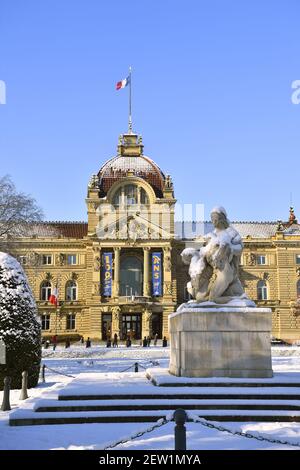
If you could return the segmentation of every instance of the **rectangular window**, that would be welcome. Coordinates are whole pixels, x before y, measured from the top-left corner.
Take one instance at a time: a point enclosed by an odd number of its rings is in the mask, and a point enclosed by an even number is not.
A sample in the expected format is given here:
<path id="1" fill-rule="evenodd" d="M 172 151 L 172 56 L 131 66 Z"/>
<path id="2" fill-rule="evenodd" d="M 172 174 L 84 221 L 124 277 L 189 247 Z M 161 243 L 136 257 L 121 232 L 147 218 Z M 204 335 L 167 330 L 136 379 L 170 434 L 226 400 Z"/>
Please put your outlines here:
<path id="1" fill-rule="evenodd" d="M 68 254 L 67 257 L 67 264 L 70 265 L 76 265 L 77 263 L 77 258 L 76 254 Z"/>
<path id="2" fill-rule="evenodd" d="M 20 264 L 22 265 L 26 265 L 27 263 L 27 256 L 25 255 L 23 255 L 19 257 Z"/>
<path id="3" fill-rule="evenodd" d="M 76 327 L 76 315 L 74 314 L 69 314 L 67 317 L 67 322 L 66 329 L 69 330 L 74 330 Z"/>
<path id="4" fill-rule="evenodd" d="M 268 291 L 266 286 L 262 287 L 262 288 L 258 290 L 258 300 L 262 300 L 263 301 L 268 300 Z"/>
<path id="5" fill-rule="evenodd" d="M 52 255 L 43 255 L 42 258 L 42 264 L 45 265 L 51 265 L 52 263 Z"/>
<path id="6" fill-rule="evenodd" d="M 265 265 L 267 264 L 266 260 L 266 256 L 264 255 L 257 255 L 257 264 L 260 265 Z"/>
<path id="7" fill-rule="evenodd" d="M 50 314 L 45 314 L 41 316 L 41 327 L 43 331 L 45 330 L 49 330 L 50 328 Z"/>
<path id="8" fill-rule="evenodd" d="M 296 264 L 299 265 L 300 265 L 300 254 L 296 254 Z"/>

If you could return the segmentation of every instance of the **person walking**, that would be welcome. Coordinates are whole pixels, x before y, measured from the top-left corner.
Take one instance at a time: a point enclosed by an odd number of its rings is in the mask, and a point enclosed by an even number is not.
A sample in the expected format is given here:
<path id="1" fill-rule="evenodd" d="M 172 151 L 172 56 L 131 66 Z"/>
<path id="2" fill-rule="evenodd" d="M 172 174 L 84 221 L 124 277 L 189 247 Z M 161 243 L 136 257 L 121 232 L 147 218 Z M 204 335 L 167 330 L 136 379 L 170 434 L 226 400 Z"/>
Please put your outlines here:
<path id="1" fill-rule="evenodd" d="M 151 339 L 150 334 L 147 338 L 147 347 L 150 347 L 151 343 Z"/>
<path id="2" fill-rule="evenodd" d="M 147 347 L 147 343 L 148 345 L 147 340 L 146 335 L 143 340 L 143 347 Z"/>
<path id="3" fill-rule="evenodd" d="M 86 348 L 90 348 L 91 346 L 91 341 L 89 337 L 88 337 L 86 341 Z"/>
<path id="4" fill-rule="evenodd" d="M 53 351 L 57 350 L 56 349 L 57 343 L 57 335 L 54 335 L 51 340 L 53 345 Z"/>
<path id="5" fill-rule="evenodd" d="M 113 344 L 114 349 L 116 347 L 118 347 L 118 336 L 116 332 L 114 335 Z"/>
<path id="6" fill-rule="evenodd" d="M 157 332 L 154 336 L 154 346 L 158 345 L 157 344 L 158 337 L 158 333 Z"/>
<path id="7" fill-rule="evenodd" d="M 162 345 L 163 347 L 167 347 L 167 340 L 166 336 L 163 337 L 163 341 Z"/>

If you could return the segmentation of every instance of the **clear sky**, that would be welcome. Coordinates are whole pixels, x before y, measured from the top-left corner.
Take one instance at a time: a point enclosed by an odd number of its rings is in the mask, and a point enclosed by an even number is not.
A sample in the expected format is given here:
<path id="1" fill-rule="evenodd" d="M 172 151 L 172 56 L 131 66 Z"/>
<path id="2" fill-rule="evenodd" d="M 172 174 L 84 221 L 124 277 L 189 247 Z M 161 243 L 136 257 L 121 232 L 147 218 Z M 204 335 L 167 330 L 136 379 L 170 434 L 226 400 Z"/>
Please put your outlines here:
<path id="1" fill-rule="evenodd" d="M 226 207 L 231 220 L 268 220 L 287 219 L 291 193 L 296 214 L 300 218 L 299 154 L 300 134 L 300 105 L 291 104 L 292 82 L 300 78 L 300 55 L 299 0 L 105 0 L 0 0 L 0 79 L 5 81 L 7 89 L 7 104 L 0 106 L 0 175 L 10 174 L 19 189 L 32 195 L 44 209 L 47 220 L 86 220 L 86 187 L 91 174 L 97 172 L 105 160 L 115 155 L 118 135 L 127 130 L 128 88 L 116 92 L 115 83 L 127 76 L 129 64 L 133 69 L 132 85 L 134 130 L 143 135 L 145 153 L 156 161 L 164 171 L 173 175 L 176 197 L 182 203 L 204 203 L 207 219 L 210 207 L 221 204 Z"/>

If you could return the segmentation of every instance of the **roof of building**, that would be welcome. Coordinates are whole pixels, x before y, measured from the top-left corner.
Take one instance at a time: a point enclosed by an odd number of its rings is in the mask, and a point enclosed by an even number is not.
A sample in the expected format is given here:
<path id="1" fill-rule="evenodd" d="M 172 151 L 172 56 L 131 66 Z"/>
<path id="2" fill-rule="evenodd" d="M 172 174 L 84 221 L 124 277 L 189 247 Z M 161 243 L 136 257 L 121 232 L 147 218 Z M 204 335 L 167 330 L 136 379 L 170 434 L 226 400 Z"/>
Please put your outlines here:
<path id="1" fill-rule="evenodd" d="M 33 236 L 44 238 L 58 238 L 62 237 L 67 238 L 81 239 L 88 235 L 88 226 L 87 222 L 48 221 L 33 225 L 31 229 L 28 233 L 29 238 Z M 278 222 L 232 222 L 231 224 L 240 234 L 244 238 L 250 237 L 255 238 L 269 238 L 275 235 L 278 230 Z M 175 221 L 175 232 L 178 238 L 187 239 L 193 239 L 204 235 L 210 232 L 214 229 L 213 224 L 210 222 Z M 300 224 L 294 224 L 288 227 L 285 227 L 280 231 L 286 236 L 300 235 Z"/>
<path id="2" fill-rule="evenodd" d="M 242 238 L 252 237 L 253 238 L 268 238 L 274 236 L 278 229 L 278 222 L 259 222 L 255 221 L 251 222 L 242 221 L 240 222 L 231 222 L 231 225 L 238 231 Z M 207 221 L 203 222 L 182 221 L 177 221 L 175 224 L 175 231 L 178 236 L 185 239 L 190 239 L 203 236 L 212 231 L 213 231 L 214 227 L 212 223 Z M 300 235 L 300 224 L 294 224 L 289 226 L 283 226 L 280 231 L 286 236 L 293 235 Z"/>
<path id="3" fill-rule="evenodd" d="M 103 165 L 98 174 L 100 187 L 100 191 L 102 196 L 106 195 L 108 191 L 114 183 L 129 175 L 140 177 L 149 183 L 154 190 L 157 197 L 162 197 L 165 175 L 155 162 L 148 157 L 143 155 L 135 156 L 125 156 L 117 155 L 109 160 Z"/>
<path id="4" fill-rule="evenodd" d="M 165 176 L 159 166 L 151 159 L 143 154 L 143 149 L 142 138 L 136 134 L 122 134 L 119 139 L 119 143 L 117 151 L 117 155 L 111 158 L 104 163 L 99 171 L 97 176 L 99 182 L 100 196 L 104 197 L 115 182 L 117 182 L 125 177 L 132 176 L 140 177 L 149 183 L 152 187 L 157 197 L 162 197 L 164 188 Z"/>
<path id="5" fill-rule="evenodd" d="M 30 237 L 34 236 L 43 238 L 47 237 L 52 238 L 59 238 L 59 237 L 80 239 L 84 238 L 88 232 L 88 226 L 87 222 L 80 222 L 58 221 L 52 222 L 43 222 L 38 224 L 34 224 L 28 232 L 28 236 Z"/>

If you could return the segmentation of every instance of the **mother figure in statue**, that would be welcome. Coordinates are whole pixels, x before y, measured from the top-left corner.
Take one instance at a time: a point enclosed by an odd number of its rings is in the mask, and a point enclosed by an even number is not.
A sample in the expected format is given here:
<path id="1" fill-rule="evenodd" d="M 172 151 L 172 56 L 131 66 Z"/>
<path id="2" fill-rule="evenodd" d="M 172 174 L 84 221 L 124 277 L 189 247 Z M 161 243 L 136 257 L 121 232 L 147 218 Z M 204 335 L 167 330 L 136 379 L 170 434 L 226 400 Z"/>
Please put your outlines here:
<path id="1" fill-rule="evenodd" d="M 214 302 L 220 304 L 225 304 L 234 299 L 247 299 L 246 295 L 239 279 L 238 272 L 243 245 L 241 237 L 237 231 L 231 226 L 228 220 L 226 210 L 222 207 L 215 207 L 211 212 L 211 220 L 215 229 L 204 237 L 205 241 L 203 246 L 198 250 L 191 248 L 186 248 L 181 254 L 183 262 L 189 266 L 189 274 L 192 280 L 187 284 L 188 291 L 198 304 L 207 301 Z"/>

